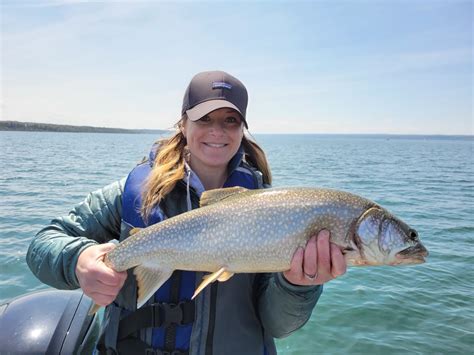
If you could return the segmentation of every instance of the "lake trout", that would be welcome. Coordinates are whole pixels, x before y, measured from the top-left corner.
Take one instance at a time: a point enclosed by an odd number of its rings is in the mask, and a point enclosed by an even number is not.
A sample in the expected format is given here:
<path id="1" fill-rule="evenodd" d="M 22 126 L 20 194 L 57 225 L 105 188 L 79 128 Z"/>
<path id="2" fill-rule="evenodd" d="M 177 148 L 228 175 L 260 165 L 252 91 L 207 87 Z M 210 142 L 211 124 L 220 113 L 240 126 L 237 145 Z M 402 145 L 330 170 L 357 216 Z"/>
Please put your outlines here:
<path id="1" fill-rule="evenodd" d="M 290 269 L 291 260 L 298 247 L 304 247 L 309 239 L 323 229 L 330 230 L 330 241 L 341 248 L 348 266 L 416 264 L 424 262 L 428 252 L 419 239 L 416 231 L 374 202 L 347 192 L 328 189 L 302 188 L 279 188 L 252 190 L 239 187 L 206 191 L 201 196 L 201 208 L 187 212 L 140 230 L 132 230 L 131 236 L 105 255 L 104 261 L 107 266 L 119 272 L 133 268 L 138 287 L 137 308 L 141 307 L 171 275 L 176 270 L 211 272 L 196 290 L 193 298 L 207 285 L 216 280 L 226 281 L 236 273 L 282 272 Z"/>

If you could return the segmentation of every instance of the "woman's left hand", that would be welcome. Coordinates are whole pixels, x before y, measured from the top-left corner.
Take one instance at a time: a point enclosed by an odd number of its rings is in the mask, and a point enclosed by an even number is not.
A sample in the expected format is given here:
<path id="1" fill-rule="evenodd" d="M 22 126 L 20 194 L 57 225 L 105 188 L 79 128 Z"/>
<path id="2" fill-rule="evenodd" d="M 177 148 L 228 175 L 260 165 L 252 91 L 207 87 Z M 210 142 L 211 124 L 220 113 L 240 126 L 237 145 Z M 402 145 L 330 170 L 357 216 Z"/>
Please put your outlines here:
<path id="1" fill-rule="evenodd" d="M 339 276 L 343 275 L 346 271 L 346 263 L 340 248 L 329 241 L 330 233 L 326 230 L 321 230 L 318 235 L 310 238 L 305 248 L 298 248 L 293 257 L 291 263 L 291 269 L 283 273 L 286 280 L 295 285 L 319 285 L 327 282 Z"/>

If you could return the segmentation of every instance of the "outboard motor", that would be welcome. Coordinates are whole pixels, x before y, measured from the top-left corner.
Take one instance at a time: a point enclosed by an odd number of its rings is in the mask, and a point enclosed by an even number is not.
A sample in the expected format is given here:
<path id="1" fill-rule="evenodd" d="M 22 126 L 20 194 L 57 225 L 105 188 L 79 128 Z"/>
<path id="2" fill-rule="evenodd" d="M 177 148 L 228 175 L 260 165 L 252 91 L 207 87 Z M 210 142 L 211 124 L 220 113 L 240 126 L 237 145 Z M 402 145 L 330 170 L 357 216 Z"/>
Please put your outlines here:
<path id="1" fill-rule="evenodd" d="M 44 290 L 23 295 L 14 299 L 7 303 L 0 305 L 0 354 L 92 354 L 99 335 L 100 327 L 99 313 L 92 315 L 87 314 L 93 304 L 92 300 L 79 290 L 72 291 L 58 290 Z"/>

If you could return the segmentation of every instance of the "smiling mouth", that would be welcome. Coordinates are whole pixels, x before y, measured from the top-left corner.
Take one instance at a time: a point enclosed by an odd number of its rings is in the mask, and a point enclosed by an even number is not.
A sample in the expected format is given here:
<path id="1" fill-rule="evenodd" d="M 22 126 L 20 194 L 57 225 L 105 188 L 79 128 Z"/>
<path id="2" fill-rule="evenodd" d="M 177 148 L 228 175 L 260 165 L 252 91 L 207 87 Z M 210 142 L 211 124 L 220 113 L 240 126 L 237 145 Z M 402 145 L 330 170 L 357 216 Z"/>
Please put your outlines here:
<path id="1" fill-rule="evenodd" d="M 222 144 L 212 143 L 208 143 L 204 142 L 203 144 L 209 147 L 216 148 L 222 148 L 228 145 L 226 144 Z"/>

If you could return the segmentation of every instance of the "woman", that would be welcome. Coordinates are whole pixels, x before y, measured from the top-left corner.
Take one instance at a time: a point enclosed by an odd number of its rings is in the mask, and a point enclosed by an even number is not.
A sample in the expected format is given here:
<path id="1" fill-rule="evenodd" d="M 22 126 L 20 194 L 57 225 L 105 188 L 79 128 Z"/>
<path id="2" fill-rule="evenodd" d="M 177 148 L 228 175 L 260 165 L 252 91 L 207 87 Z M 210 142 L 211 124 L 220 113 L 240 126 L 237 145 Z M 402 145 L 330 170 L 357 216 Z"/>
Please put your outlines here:
<path id="1" fill-rule="evenodd" d="M 247 99 L 247 89 L 238 79 L 222 71 L 198 73 L 191 81 L 184 95 L 181 119 L 177 125 L 178 130 L 171 138 L 160 141 L 151 151 L 149 161 L 139 164 L 126 178 L 92 193 L 66 216 L 54 220 L 37 234 L 28 251 L 27 260 L 32 271 L 40 280 L 54 287 L 64 289 L 80 288 L 99 305 L 107 306 L 103 331 L 97 348 L 103 353 L 210 354 L 276 354 L 273 338 L 286 336 L 306 323 L 322 291 L 322 284 L 344 273 L 346 266 L 341 250 L 329 242 L 329 232 L 323 231 L 311 238 L 305 247 L 296 251 L 291 263 L 291 269 L 283 273 L 267 274 L 239 274 L 225 282 L 211 284 L 193 301 L 189 300 L 204 274 L 177 270 L 143 307 L 136 309 L 136 283 L 131 271 L 118 273 L 103 264 L 104 254 L 114 248 L 113 239 L 124 240 L 132 227 L 144 227 L 198 207 L 199 197 L 203 191 L 216 188 L 238 186 L 254 189 L 270 186 L 271 175 L 264 153 L 258 145 L 245 136 Z"/>

